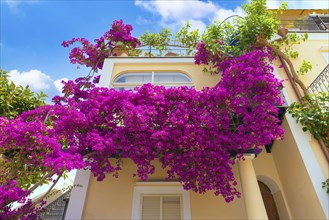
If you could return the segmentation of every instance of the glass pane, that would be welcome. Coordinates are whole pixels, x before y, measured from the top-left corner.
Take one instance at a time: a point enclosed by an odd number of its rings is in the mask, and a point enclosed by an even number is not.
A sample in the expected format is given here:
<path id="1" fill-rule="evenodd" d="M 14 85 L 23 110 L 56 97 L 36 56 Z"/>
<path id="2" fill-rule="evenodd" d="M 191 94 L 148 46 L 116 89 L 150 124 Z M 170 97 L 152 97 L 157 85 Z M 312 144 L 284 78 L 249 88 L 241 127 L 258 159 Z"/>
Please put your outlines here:
<path id="1" fill-rule="evenodd" d="M 129 90 L 133 90 L 133 92 L 135 87 L 114 87 L 114 89 L 118 91 Z"/>
<path id="2" fill-rule="evenodd" d="M 155 72 L 154 75 L 154 82 L 157 83 L 163 83 L 167 82 L 174 83 L 172 82 L 181 83 L 192 82 L 191 78 L 190 78 L 186 75 L 182 73 L 176 72 Z M 133 73 L 127 73 L 122 75 L 118 77 L 114 80 L 114 83 L 151 83 L 152 81 L 152 72 L 147 73 L 149 72 L 140 73 L 135 72 Z"/>
<path id="3" fill-rule="evenodd" d="M 186 75 L 182 73 L 176 72 L 155 72 L 154 81 L 155 82 L 159 82 L 157 83 L 164 82 L 174 82 L 181 83 L 188 82 L 192 82 L 192 80 Z"/>
<path id="4" fill-rule="evenodd" d="M 127 73 L 118 77 L 113 81 L 116 83 L 145 83 L 152 82 L 152 73 Z"/>

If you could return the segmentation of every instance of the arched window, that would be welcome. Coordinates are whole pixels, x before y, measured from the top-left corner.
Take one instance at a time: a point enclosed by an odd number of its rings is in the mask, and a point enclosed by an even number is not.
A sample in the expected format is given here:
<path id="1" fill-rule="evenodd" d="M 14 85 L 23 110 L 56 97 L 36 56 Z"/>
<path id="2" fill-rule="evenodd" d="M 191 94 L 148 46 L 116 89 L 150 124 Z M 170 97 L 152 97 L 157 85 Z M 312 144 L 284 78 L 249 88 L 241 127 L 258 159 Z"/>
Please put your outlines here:
<path id="1" fill-rule="evenodd" d="M 156 72 L 152 71 L 154 72 L 149 71 L 151 72 L 130 72 L 120 75 L 114 79 L 113 83 L 113 87 L 119 90 L 125 89 L 129 89 L 134 88 L 134 87 L 143 85 L 145 83 L 151 83 L 157 85 L 165 85 L 166 87 L 185 86 L 193 86 L 193 83 L 191 78 L 185 74 L 180 72 Z"/>

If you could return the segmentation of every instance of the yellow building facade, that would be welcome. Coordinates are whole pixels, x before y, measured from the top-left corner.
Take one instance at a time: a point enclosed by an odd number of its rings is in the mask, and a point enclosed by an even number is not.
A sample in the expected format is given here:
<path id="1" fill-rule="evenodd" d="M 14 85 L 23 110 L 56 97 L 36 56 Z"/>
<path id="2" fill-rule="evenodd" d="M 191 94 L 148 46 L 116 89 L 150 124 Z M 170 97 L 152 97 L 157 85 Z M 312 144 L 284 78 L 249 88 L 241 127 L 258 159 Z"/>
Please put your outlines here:
<path id="1" fill-rule="evenodd" d="M 321 183 L 329 178 L 328 162 L 318 142 L 311 134 L 302 131 L 302 126 L 287 112 L 282 121 L 282 126 L 285 131 L 284 140 L 275 140 L 270 150 L 265 148 L 256 158 L 251 154 L 246 156 L 246 160 L 237 162 L 232 168 L 238 183 L 238 190 L 242 193 L 242 197 L 227 204 L 222 197 L 216 196 L 211 192 L 200 194 L 184 190 L 178 182 L 169 182 L 165 180 L 166 174 L 159 163 L 155 161 L 156 171 L 147 181 L 141 181 L 136 177 L 132 177 L 137 168 L 130 159 L 124 159 L 122 169 L 118 178 L 113 178 L 110 174 L 104 181 L 99 182 L 86 170 L 77 172 L 75 183 L 82 186 L 73 188 L 66 213 L 66 219 L 228 219 L 329 219 L 329 197 Z M 175 86 L 183 85 L 192 86 L 199 90 L 206 86 L 213 86 L 219 81 L 220 76 L 203 72 L 203 66 L 195 65 L 192 57 L 173 56 L 169 57 L 111 57 L 106 59 L 104 65 L 100 82 L 101 87 L 130 88 L 145 82 Z M 329 31 L 315 31 L 309 34 L 309 39 L 295 48 L 301 56 L 293 62 L 298 67 L 302 59 L 311 61 L 313 67 L 312 72 L 300 78 L 309 87 L 321 74 L 325 75 L 324 79 L 328 80 L 329 71 L 328 64 L 329 44 Z M 285 80 L 283 92 L 288 105 L 297 100 L 295 92 L 287 78 L 284 68 L 278 68 L 280 61 L 276 60 L 275 74 L 279 78 Z"/>

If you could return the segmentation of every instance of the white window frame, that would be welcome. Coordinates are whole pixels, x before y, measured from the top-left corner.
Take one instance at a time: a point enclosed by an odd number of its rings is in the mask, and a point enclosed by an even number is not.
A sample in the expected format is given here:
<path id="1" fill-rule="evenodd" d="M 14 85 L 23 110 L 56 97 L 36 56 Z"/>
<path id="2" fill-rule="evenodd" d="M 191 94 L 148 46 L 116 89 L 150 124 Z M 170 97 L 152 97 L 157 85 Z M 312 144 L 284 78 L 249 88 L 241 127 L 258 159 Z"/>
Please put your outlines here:
<path id="1" fill-rule="evenodd" d="M 141 213 L 142 207 L 141 205 L 142 197 L 148 195 L 180 195 L 182 199 L 182 215 L 183 213 L 182 219 L 187 220 L 191 219 L 190 196 L 190 195 L 189 191 L 184 190 L 182 186 L 177 182 L 137 182 L 135 187 L 134 188 L 132 206 L 132 213 L 131 218 L 132 220 L 141 219 Z"/>

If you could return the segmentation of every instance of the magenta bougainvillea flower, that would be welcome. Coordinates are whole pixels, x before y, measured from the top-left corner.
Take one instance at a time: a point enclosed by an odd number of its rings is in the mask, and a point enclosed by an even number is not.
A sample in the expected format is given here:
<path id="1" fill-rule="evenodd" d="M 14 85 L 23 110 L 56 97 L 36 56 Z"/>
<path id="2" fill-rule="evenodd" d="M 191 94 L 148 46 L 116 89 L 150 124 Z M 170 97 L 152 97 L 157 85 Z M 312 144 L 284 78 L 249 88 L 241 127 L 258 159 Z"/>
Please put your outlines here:
<path id="1" fill-rule="evenodd" d="M 202 193 L 211 190 L 217 195 L 222 195 L 228 203 L 240 195 L 236 188 L 237 183 L 232 170 L 236 160 L 232 155 L 242 158 L 244 152 L 251 149 L 259 151 L 262 146 L 270 143 L 279 137 L 283 138 L 283 130 L 278 124 L 276 103 L 281 105 L 280 91 L 283 83 L 274 77 L 270 63 L 272 59 L 271 52 L 264 49 L 259 49 L 236 58 L 218 59 L 217 67 L 221 70 L 222 78 L 214 88 L 206 87 L 200 91 L 186 87 L 167 88 L 150 84 L 144 85 L 134 91 L 129 90 L 117 91 L 113 89 L 97 87 L 94 83 L 83 78 L 67 82 L 63 88 L 64 96 L 54 98 L 54 105 L 43 106 L 23 114 L 12 120 L 0 119 L 0 140 L 1 152 L 14 152 L 29 166 L 43 167 L 45 172 L 53 171 L 57 174 L 74 169 L 88 168 L 98 180 L 102 180 L 109 174 L 117 177 L 122 167 L 121 158 L 130 158 L 137 166 L 136 175 L 143 180 L 156 171 L 151 161 L 158 159 L 167 171 L 167 178 L 176 180 L 182 183 L 184 189 Z M 90 44 L 87 40 L 79 38 L 63 43 L 64 47 L 79 41 L 83 46 L 72 50 L 70 56 L 71 62 L 97 69 L 109 54 L 108 50 L 100 50 L 106 44 L 111 45 L 118 41 L 129 41 L 135 46 L 139 42 L 129 35 L 132 27 L 115 20 L 110 31 L 105 33 L 103 38 L 96 41 L 96 45 Z M 7 205 L 13 201 L 24 201 L 29 192 L 22 190 L 15 182 L 11 181 L 4 185 L 0 185 L 0 218 L 6 218 L 13 215 L 29 216 L 36 212 L 30 202 L 15 211 L 10 210 Z M 205 52 L 201 43 L 199 44 L 200 54 Z M 200 58 L 198 63 L 205 63 L 207 58 Z M 115 162 L 108 158 L 115 158 Z"/>

